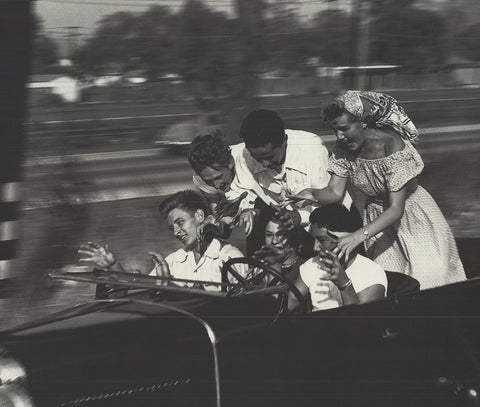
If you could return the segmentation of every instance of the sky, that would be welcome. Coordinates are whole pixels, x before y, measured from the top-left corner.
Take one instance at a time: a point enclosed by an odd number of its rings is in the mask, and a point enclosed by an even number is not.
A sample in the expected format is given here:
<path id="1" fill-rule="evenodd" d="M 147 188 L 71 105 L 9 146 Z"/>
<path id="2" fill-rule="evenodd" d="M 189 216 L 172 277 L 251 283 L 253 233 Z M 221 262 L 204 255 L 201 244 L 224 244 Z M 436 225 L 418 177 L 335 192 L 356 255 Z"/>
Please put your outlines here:
<path id="1" fill-rule="evenodd" d="M 184 0 L 71 0 L 35 0 L 35 12 L 43 19 L 45 29 L 55 29 L 70 26 L 77 26 L 86 28 L 92 30 L 101 17 L 119 11 L 141 12 L 147 9 L 148 5 L 159 4 L 171 6 L 173 10 L 177 10 Z M 296 0 L 300 8 L 300 14 L 307 15 L 326 8 L 326 0 Z M 216 9 L 227 13 L 233 15 L 232 6 L 236 0 L 203 0 L 203 2 Z M 341 4 L 348 4 L 351 0 L 334 0 Z"/>
<path id="2" fill-rule="evenodd" d="M 147 9 L 149 5 L 160 4 L 171 6 L 173 10 L 179 9 L 184 0 L 36 0 L 34 3 L 34 8 L 37 14 L 42 18 L 45 28 L 50 29 L 61 28 L 71 26 L 84 27 L 86 31 L 90 31 L 95 28 L 97 22 L 104 16 L 119 11 L 141 12 Z M 327 8 L 335 3 L 340 7 L 348 9 L 355 0 L 291 0 L 291 3 L 298 5 L 300 15 L 307 16 Z M 203 0 L 203 2 L 221 11 L 227 12 L 229 15 L 233 15 L 233 6 L 237 0 Z M 424 0 L 425 2 L 436 3 L 444 3 L 450 0 Z M 266 0 L 271 3 L 284 0 Z"/>
<path id="3" fill-rule="evenodd" d="M 37 0 L 33 2 L 35 13 L 41 18 L 46 35 L 58 42 L 62 53 L 68 54 L 68 47 L 77 46 L 71 42 L 74 37 L 77 45 L 91 34 L 102 17 L 119 11 L 142 12 L 152 5 L 159 4 L 170 6 L 174 12 L 183 4 L 184 0 Z M 318 12 L 334 6 L 348 10 L 356 0 L 266 0 L 269 4 L 277 1 L 288 2 L 298 6 L 298 15 L 308 17 Z M 237 0 L 201 0 L 206 4 L 230 15 L 234 15 L 234 5 Z M 429 3 L 434 5 L 451 1 L 449 0 L 417 0 L 420 2 Z M 480 3 L 480 0 L 455 0 L 467 3 Z M 68 27 L 78 27 L 73 29 Z"/>

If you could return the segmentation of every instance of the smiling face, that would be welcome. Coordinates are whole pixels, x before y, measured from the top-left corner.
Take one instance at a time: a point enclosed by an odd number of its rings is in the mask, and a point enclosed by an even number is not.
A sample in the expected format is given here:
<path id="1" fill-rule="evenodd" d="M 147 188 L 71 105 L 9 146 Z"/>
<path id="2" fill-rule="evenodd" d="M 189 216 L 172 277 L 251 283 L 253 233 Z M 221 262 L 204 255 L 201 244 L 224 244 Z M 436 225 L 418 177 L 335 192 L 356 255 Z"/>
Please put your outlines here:
<path id="1" fill-rule="evenodd" d="M 234 164 L 232 160 L 227 167 L 219 165 L 212 165 L 212 166 L 203 168 L 198 174 L 201 178 L 207 185 L 212 186 L 216 189 L 224 193 L 229 191 L 232 182 L 235 174 L 234 169 Z"/>
<path id="2" fill-rule="evenodd" d="M 255 160 L 259 162 L 263 167 L 271 169 L 279 170 L 285 161 L 286 143 L 285 141 L 279 146 L 275 146 L 270 142 L 262 146 L 254 147 L 247 147 L 249 152 Z"/>
<path id="3" fill-rule="evenodd" d="M 365 142 L 366 136 L 366 124 L 354 119 L 349 113 L 344 113 L 336 118 L 330 123 L 333 129 L 337 138 L 337 142 L 341 148 L 347 151 L 354 152 L 362 148 Z"/>
<path id="4" fill-rule="evenodd" d="M 280 229 L 280 223 L 273 221 L 269 221 L 265 229 L 265 245 L 272 245 L 284 249 L 290 247 L 289 243 L 284 231 Z"/>
<path id="5" fill-rule="evenodd" d="M 188 212 L 180 208 L 176 208 L 168 213 L 167 220 L 169 228 L 173 232 L 175 236 L 184 246 L 188 250 L 193 248 L 197 242 L 198 235 L 197 230 L 200 225 L 203 221 L 205 217 L 204 213 L 201 209 L 197 209 L 193 215 Z"/>

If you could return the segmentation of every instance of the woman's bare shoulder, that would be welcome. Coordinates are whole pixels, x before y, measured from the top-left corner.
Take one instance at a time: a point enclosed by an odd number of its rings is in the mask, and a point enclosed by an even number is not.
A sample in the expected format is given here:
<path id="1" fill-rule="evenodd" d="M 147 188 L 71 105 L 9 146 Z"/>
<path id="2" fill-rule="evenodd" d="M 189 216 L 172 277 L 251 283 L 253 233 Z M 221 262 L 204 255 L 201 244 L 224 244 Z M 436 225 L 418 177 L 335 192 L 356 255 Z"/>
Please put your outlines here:
<path id="1" fill-rule="evenodd" d="M 405 146 L 405 144 L 400 135 L 392 131 L 384 131 L 383 133 L 384 137 L 384 141 L 385 155 L 388 156 L 396 152 L 403 150 Z"/>

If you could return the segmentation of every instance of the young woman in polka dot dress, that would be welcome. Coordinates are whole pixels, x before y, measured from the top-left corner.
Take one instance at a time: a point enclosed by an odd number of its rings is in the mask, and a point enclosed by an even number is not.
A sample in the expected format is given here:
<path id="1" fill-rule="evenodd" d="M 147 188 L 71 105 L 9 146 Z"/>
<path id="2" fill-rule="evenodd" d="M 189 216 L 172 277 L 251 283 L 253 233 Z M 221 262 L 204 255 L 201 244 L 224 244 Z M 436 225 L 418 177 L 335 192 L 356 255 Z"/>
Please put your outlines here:
<path id="1" fill-rule="evenodd" d="M 418 131 L 403 110 L 392 97 L 378 92 L 347 91 L 324 107 L 323 118 L 335 131 L 337 142 L 329 161 L 329 171 L 333 175 L 327 188 L 303 190 L 300 194 L 290 197 L 292 201 L 304 199 L 327 204 L 341 201 L 347 187 L 348 180 L 367 197 L 363 215 L 364 227 L 341 239 L 338 244 L 337 255 L 348 257 L 353 249 L 363 243 L 367 251 L 367 255 L 388 270 L 407 274 L 419 280 L 422 289 L 448 284 L 466 279 L 452 232 L 437 204 L 428 192 L 417 184 L 416 177 L 423 171 L 424 164 L 415 147 L 418 140 Z"/>

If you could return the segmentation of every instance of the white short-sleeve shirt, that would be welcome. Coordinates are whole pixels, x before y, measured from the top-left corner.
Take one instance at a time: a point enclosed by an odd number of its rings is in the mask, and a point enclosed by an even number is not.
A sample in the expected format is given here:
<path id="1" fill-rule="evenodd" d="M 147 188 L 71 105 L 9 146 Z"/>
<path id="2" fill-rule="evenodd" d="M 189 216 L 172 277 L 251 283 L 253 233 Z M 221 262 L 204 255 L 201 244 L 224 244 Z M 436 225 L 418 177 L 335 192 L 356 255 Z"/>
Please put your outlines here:
<path id="1" fill-rule="evenodd" d="M 343 305 L 343 303 L 340 291 L 335 284 L 331 281 L 323 279 L 327 272 L 322 269 L 318 260 L 318 255 L 303 264 L 300 268 L 300 275 L 305 285 L 309 288 L 313 310 L 314 311 L 339 307 Z M 378 264 L 363 256 L 357 255 L 353 262 L 344 270 L 351 281 L 356 293 L 358 293 L 371 286 L 379 284 L 385 287 L 385 295 L 388 287 L 386 274 L 382 267 Z"/>
<path id="2" fill-rule="evenodd" d="M 232 258 L 245 257 L 238 248 L 229 244 L 224 244 L 217 239 L 213 239 L 203 255 L 197 263 L 195 260 L 194 252 L 180 249 L 168 255 L 165 259 L 169 267 L 170 273 L 174 278 L 187 279 L 199 281 L 207 281 L 222 282 L 221 270 L 225 262 Z M 248 265 L 244 264 L 237 264 L 232 267 L 241 275 L 245 277 L 248 273 Z M 215 285 L 206 285 L 205 289 L 211 291 L 217 291 L 221 288 Z M 157 276 L 155 267 L 150 274 L 152 276 Z M 188 287 L 193 286 L 193 283 L 184 283 Z"/>
<path id="3" fill-rule="evenodd" d="M 321 189 L 327 186 L 331 176 L 327 171 L 328 167 L 328 151 L 320 136 L 310 132 L 286 129 L 287 141 L 286 156 L 281 173 L 265 167 L 251 156 L 245 147 L 243 154 L 243 160 L 239 160 L 237 171 L 240 186 L 247 178 L 248 174 L 252 176 L 265 195 L 267 204 L 273 203 L 279 205 L 284 203 L 287 194 L 296 194 L 305 189 L 310 188 Z M 308 219 L 315 206 L 295 207 L 300 214 L 302 223 L 305 225 L 309 223 Z M 343 203 L 349 210 L 352 202 L 347 192 Z"/>

